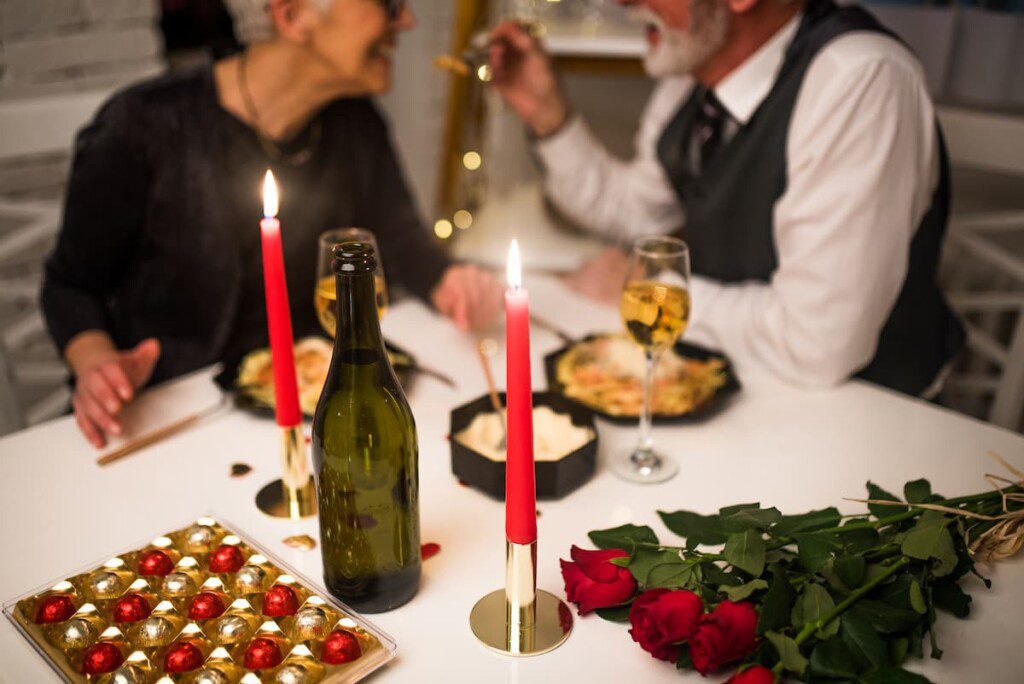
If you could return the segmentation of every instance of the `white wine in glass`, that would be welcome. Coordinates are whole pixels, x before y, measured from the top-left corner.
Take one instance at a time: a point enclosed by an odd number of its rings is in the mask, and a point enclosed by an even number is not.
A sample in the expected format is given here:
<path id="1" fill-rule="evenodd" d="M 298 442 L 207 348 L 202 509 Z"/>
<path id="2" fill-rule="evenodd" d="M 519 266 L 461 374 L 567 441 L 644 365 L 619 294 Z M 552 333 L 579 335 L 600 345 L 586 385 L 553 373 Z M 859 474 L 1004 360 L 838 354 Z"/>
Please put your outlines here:
<path id="1" fill-rule="evenodd" d="M 683 333 L 689 321 L 691 306 L 689 289 L 690 273 L 689 250 L 683 241 L 669 237 L 648 237 L 637 240 L 633 248 L 620 302 L 620 313 L 630 337 L 642 348 L 646 361 L 642 410 L 639 423 L 640 437 L 637 447 L 628 456 L 613 460 L 614 472 L 625 479 L 641 483 L 657 483 L 670 479 L 679 471 L 676 462 L 654 451 L 651 428 L 657 365 L 662 353 L 672 347 Z"/>
<path id="2" fill-rule="evenodd" d="M 371 245 L 377 257 L 377 268 L 374 274 L 378 315 L 382 319 L 388 307 L 388 291 L 379 250 L 374 234 L 369 230 L 358 228 L 342 228 L 323 233 L 319 240 L 318 267 L 317 283 L 314 294 L 314 305 L 319 322 L 327 334 L 333 338 L 336 334 L 336 307 L 337 295 L 332 265 L 334 245 L 346 242 L 363 242 Z"/>

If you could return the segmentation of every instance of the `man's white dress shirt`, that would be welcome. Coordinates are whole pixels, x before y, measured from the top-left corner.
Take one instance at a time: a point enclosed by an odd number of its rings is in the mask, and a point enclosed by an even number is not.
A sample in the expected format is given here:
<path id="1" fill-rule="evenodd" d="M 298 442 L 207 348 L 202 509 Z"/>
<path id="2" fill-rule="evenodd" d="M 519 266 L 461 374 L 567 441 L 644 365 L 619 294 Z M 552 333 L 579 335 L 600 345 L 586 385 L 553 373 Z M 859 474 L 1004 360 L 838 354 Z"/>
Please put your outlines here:
<path id="1" fill-rule="evenodd" d="M 903 45 L 878 33 L 856 32 L 837 37 L 817 54 L 806 73 L 791 120 L 787 142 L 787 186 L 774 208 L 773 235 L 779 265 L 769 282 L 726 284 L 695 275 L 691 283 L 693 309 L 687 339 L 725 351 L 743 374 L 764 369 L 792 382 L 808 386 L 830 386 L 848 379 L 873 358 L 881 331 L 906 279 L 910 241 L 929 206 L 940 175 L 934 110 L 920 64 Z M 636 141 L 636 157 L 626 162 L 610 155 L 578 117 L 553 136 L 537 143 L 537 151 L 547 171 L 547 193 L 560 210 L 597 233 L 624 243 L 643 235 L 673 233 L 686 223 L 683 208 L 657 156 L 657 140 L 696 85 L 692 77 L 662 79 L 648 103 Z M 771 90 L 802 17 L 800 13 L 713 90 L 738 125 L 745 125 Z"/>

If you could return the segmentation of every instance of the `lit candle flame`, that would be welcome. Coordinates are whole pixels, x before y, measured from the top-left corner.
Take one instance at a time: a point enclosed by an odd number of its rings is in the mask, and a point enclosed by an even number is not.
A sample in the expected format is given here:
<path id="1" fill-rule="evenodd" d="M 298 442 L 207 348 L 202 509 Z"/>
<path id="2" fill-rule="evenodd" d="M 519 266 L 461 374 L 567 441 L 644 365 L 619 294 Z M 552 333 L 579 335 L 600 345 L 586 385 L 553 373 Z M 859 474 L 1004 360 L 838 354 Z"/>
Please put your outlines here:
<path id="1" fill-rule="evenodd" d="M 510 247 L 507 264 L 507 281 L 510 288 L 517 290 L 522 287 L 522 272 L 520 252 L 517 240 L 513 238 Z"/>
<path id="2" fill-rule="evenodd" d="M 264 216 L 267 218 L 275 218 L 279 211 L 279 197 L 277 185 L 272 172 L 268 170 L 265 177 L 263 191 Z"/>

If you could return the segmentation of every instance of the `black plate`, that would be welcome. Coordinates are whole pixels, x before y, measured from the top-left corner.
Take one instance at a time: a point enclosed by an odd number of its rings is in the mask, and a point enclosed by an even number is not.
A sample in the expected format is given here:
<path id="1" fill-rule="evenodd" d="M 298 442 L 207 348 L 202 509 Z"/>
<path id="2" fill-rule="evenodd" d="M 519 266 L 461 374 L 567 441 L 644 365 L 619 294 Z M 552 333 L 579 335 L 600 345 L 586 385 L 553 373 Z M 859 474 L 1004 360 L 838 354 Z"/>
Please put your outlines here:
<path id="1" fill-rule="evenodd" d="M 741 385 L 730 360 L 722 353 L 684 342 L 677 342 L 674 346 L 675 353 L 682 357 L 704 361 L 712 357 L 722 359 L 725 363 L 724 371 L 726 382 L 710 399 L 690 412 L 676 415 L 654 414 L 651 421 L 655 424 L 664 425 L 693 423 L 705 420 L 716 414 L 728 403 L 725 399 L 741 390 Z M 577 343 L 573 343 L 549 354 L 544 357 L 544 367 L 549 390 L 556 392 L 575 404 L 610 422 L 625 425 L 632 425 L 638 422 L 639 416 L 630 416 L 614 415 L 598 409 L 565 395 L 563 384 L 557 380 L 557 364 L 560 358 Z M 592 334 L 578 340 L 581 342 L 588 342 L 600 337 L 607 337 L 609 334 Z"/>
<path id="2" fill-rule="evenodd" d="M 250 394 L 239 389 L 237 385 L 237 375 L 241 360 L 225 370 L 213 380 L 223 389 L 231 394 L 234 406 L 259 417 L 271 419 L 275 417 L 274 407 L 258 400 Z M 417 364 L 414 356 L 404 349 L 385 340 L 385 347 L 394 359 L 393 366 L 397 377 L 404 390 L 408 393 L 415 375 L 411 370 Z M 306 418 L 313 418 L 312 414 L 303 413 Z"/>

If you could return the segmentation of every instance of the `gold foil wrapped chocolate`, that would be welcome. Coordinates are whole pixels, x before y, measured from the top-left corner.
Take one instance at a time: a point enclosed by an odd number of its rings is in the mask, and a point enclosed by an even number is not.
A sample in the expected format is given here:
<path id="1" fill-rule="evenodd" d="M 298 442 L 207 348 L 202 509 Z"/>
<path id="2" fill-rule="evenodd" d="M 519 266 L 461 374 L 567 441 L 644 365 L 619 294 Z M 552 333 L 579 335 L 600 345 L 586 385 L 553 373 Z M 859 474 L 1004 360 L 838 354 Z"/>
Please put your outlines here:
<path id="1" fill-rule="evenodd" d="M 254 684 L 258 682 L 297 684 L 357 681 L 393 657 L 394 645 L 359 617 L 319 593 L 312 586 L 260 552 L 258 548 L 210 517 L 195 522 L 49 586 L 6 606 L 4 610 L 66 681 L 84 684 Z M 331 666 L 320 661 L 324 640 L 336 628 L 351 631 L 359 640 L 363 653 L 357 661 Z M 82 654 L 102 647 L 106 643 L 113 644 L 124 657 L 123 663 L 111 662 L 109 670 L 88 677 L 82 673 Z M 189 603 L 198 592 L 214 592 L 223 598 L 226 609 L 221 615 L 197 621 L 189 618 Z M 213 572 L 209 563 L 219 545 L 239 546 L 246 562 L 237 572 Z M 129 594 L 141 595 L 153 610 L 141 620 L 114 622 L 118 600 Z M 276 646 L 270 667 L 245 669 L 245 656 L 256 639 L 266 648 L 268 640 Z M 164 558 L 165 574 L 140 575 L 139 560 L 147 550 L 161 550 L 173 563 L 173 570 Z M 288 588 L 298 605 L 289 598 L 287 611 L 268 607 L 265 594 L 273 586 Z M 165 673 L 168 664 L 180 666 L 184 661 L 192 670 Z M 181 644 L 191 644 L 202 657 L 197 660 L 195 652 Z M 228 569 L 221 563 L 213 563 L 216 570 Z"/>

